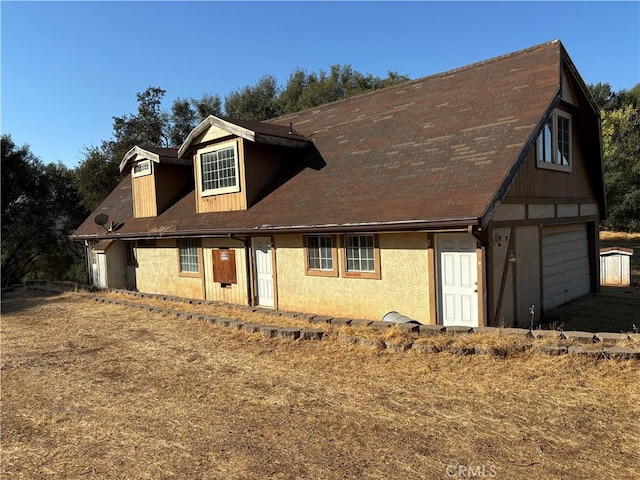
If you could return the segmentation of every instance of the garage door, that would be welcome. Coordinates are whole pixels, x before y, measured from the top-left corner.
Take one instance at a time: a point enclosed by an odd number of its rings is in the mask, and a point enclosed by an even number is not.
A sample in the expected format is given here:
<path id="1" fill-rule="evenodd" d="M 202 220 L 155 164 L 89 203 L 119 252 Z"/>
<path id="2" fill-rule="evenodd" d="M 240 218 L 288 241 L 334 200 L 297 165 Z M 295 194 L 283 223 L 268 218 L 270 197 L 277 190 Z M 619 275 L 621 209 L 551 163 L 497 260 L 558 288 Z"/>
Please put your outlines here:
<path id="1" fill-rule="evenodd" d="M 590 292 L 590 279 L 589 254 L 586 224 L 573 224 L 544 227 L 543 232 L 543 308 L 546 310 L 563 304 Z"/>

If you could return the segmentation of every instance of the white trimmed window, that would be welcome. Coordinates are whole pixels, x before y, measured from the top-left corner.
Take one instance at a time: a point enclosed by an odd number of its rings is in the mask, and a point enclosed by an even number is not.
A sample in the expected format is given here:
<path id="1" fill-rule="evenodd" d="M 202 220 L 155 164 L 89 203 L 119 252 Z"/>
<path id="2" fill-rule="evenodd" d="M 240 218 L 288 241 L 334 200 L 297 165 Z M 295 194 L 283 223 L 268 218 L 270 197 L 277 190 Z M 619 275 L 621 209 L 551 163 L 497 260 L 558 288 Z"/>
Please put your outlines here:
<path id="1" fill-rule="evenodd" d="M 143 160 L 135 163 L 132 170 L 133 177 L 138 177 L 152 174 L 151 165 L 151 160 Z"/>
<path id="2" fill-rule="evenodd" d="M 364 235 L 345 235 L 344 240 L 344 248 L 342 273 L 346 277 L 371 278 L 380 279 L 380 255 L 376 236 L 371 234 Z"/>
<path id="3" fill-rule="evenodd" d="M 305 247 L 306 269 L 307 275 L 324 276 L 338 276 L 337 263 L 337 252 L 335 236 L 311 236 L 305 237 Z"/>
<path id="4" fill-rule="evenodd" d="M 179 256 L 179 263 L 180 273 L 193 274 L 199 274 L 199 266 L 198 245 L 196 240 L 192 239 L 184 239 L 182 240 L 178 240 Z"/>
<path id="5" fill-rule="evenodd" d="M 562 111 L 556 111 L 549 119 L 537 139 L 536 144 L 536 161 L 538 167 L 563 171 L 571 171 L 571 162 L 572 146 L 571 137 L 572 133 L 571 124 L 571 115 Z"/>
<path id="6" fill-rule="evenodd" d="M 212 195 L 236 192 L 240 190 L 239 182 L 237 146 L 236 142 L 222 146 L 216 146 L 199 152 L 199 166 L 201 179 L 201 191 L 202 195 Z"/>

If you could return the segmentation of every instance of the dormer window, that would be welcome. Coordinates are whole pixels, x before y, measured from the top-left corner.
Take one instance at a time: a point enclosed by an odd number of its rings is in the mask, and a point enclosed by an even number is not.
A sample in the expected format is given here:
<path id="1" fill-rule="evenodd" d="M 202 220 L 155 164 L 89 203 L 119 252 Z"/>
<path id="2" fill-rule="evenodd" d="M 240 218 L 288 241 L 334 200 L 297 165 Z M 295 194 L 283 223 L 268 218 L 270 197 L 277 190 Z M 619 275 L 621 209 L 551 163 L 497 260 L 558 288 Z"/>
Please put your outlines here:
<path id="1" fill-rule="evenodd" d="M 151 167 L 151 160 L 143 160 L 136 162 L 133 166 L 132 171 L 133 177 L 138 177 L 152 174 Z"/>
<path id="2" fill-rule="evenodd" d="M 201 188 L 201 194 L 204 196 L 236 192 L 240 191 L 239 172 L 238 163 L 237 144 L 234 140 L 233 142 L 220 145 L 216 145 L 203 149 L 198 152 L 198 161 L 200 170 Z"/>
<path id="3" fill-rule="evenodd" d="M 557 110 L 548 120 L 538 138 L 536 144 L 536 159 L 538 167 L 569 172 L 571 171 L 571 115 L 565 112 Z"/>

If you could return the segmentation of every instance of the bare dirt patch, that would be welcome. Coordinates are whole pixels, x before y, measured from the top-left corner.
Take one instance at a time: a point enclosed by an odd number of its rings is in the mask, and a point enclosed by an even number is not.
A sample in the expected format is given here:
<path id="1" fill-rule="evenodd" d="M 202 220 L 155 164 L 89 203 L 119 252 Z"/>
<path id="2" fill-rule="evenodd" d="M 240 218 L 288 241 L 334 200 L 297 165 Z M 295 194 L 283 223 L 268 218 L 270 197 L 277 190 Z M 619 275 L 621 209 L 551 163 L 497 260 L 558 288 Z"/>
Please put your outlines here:
<path id="1" fill-rule="evenodd" d="M 2 298 L 2 478 L 163 479 L 343 478 L 402 479 L 447 478 L 460 466 L 495 471 L 495 478 L 634 478 L 640 463 L 640 372 L 638 362 L 559 357 L 530 353 L 504 359 L 481 355 L 421 354 L 415 351 L 396 353 L 332 341 L 285 341 L 120 306 L 100 304 L 69 295 L 48 296 L 31 294 Z"/>

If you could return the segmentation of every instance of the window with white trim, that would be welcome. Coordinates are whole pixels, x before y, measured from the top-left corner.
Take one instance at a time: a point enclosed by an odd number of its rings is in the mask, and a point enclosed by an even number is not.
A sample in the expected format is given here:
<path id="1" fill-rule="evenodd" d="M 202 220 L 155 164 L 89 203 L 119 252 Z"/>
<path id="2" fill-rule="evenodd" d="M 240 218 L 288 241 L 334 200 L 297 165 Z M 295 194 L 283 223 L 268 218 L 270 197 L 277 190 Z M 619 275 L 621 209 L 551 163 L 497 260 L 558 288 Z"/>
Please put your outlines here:
<path id="1" fill-rule="evenodd" d="M 201 191 L 202 195 L 213 195 L 240 191 L 238 172 L 238 165 L 237 144 L 234 142 L 222 147 L 217 146 L 210 149 L 204 150 L 199 153 L 199 159 Z"/>
<path id="2" fill-rule="evenodd" d="M 199 266 L 198 245 L 196 240 L 192 239 L 184 239 L 178 240 L 179 258 L 179 263 L 180 273 L 195 274 L 199 274 Z"/>
<path id="3" fill-rule="evenodd" d="M 133 177 L 138 177 L 152 174 L 151 165 L 151 160 L 142 160 L 134 163 L 132 170 Z"/>
<path id="4" fill-rule="evenodd" d="M 557 110 L 549 119 L 543 128 L 536 141 L 536 161 L 538 167 L 566 171 L 571 171 L 571 156 L 572 152 L 571 135 L 571 115 L 565 112 Z"/>

